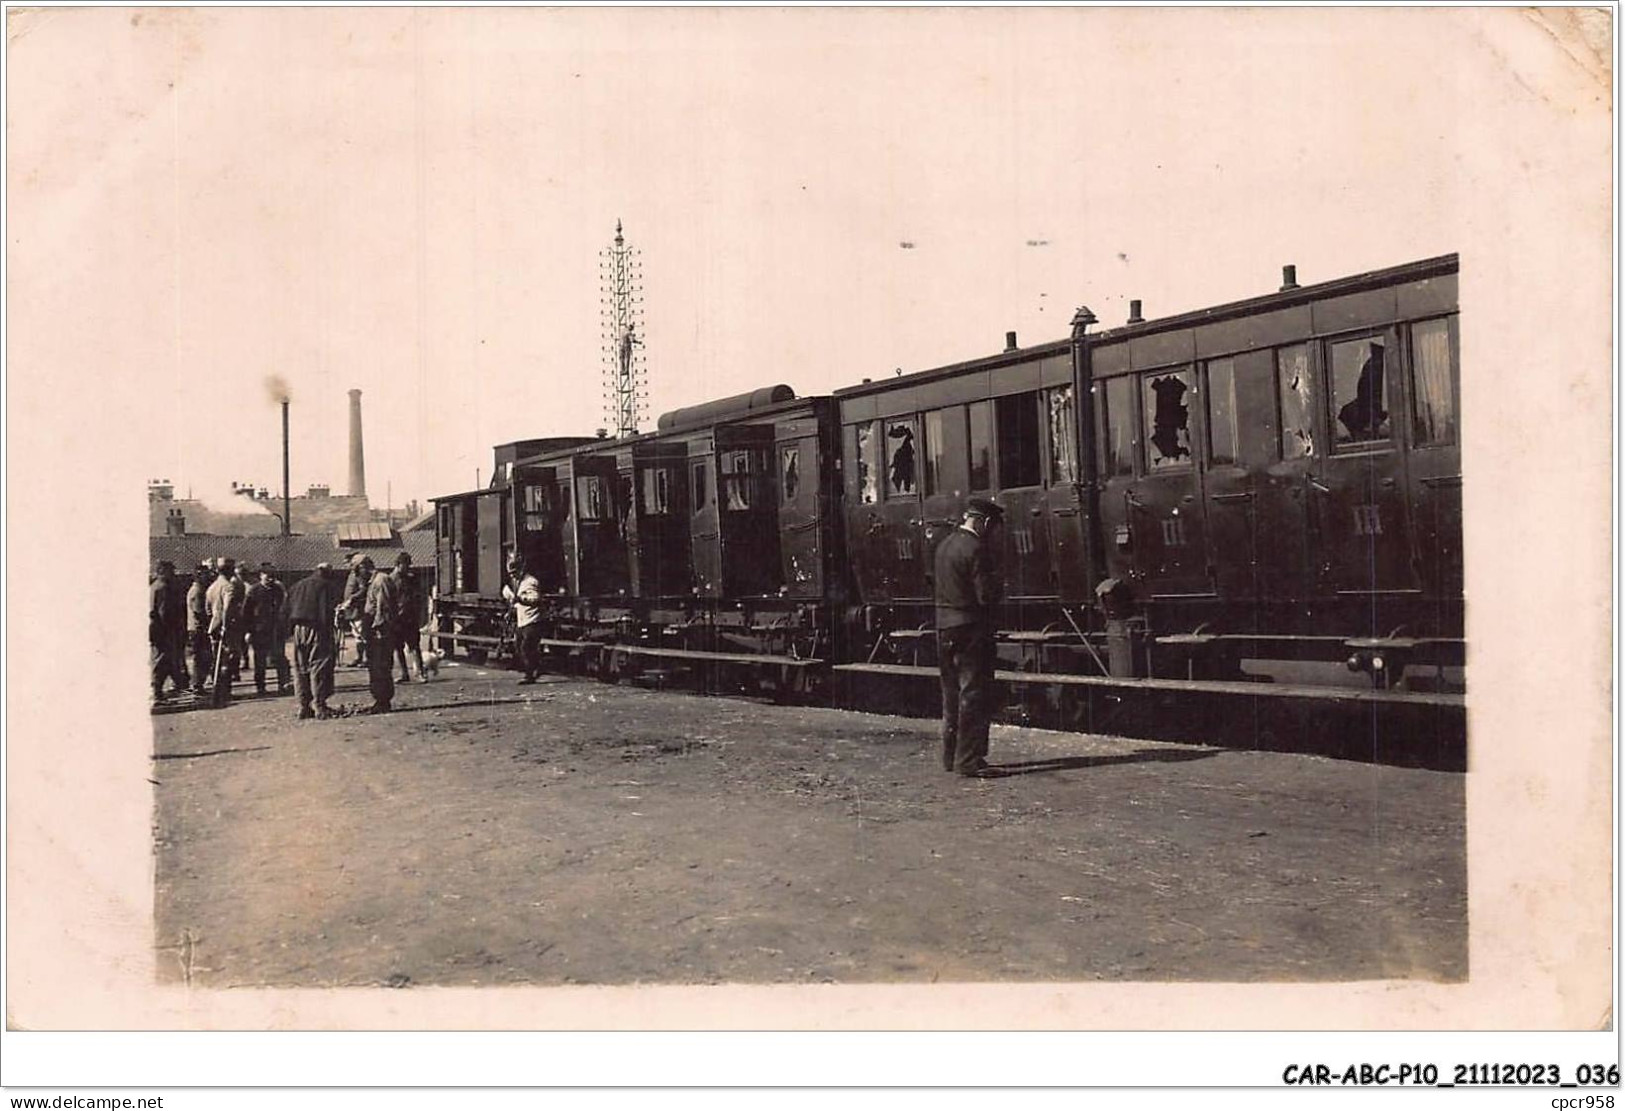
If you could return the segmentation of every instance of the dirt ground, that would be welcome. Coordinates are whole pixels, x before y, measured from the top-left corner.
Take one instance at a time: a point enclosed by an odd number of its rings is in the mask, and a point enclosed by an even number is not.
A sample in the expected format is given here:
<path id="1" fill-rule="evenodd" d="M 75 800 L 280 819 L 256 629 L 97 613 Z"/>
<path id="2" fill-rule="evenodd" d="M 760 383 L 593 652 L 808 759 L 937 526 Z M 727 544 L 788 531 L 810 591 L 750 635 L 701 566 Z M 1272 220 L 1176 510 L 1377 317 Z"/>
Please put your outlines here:
<path id="1" fill-rule="evenodd" d="M 1468 969 L 1463 777 L 1450 773 L 995 726 L 991 756 L 1009 775 L 969 780 L 942 772 L 934 722 L 638 689 L 556 677 L 522 688 L 510 672 L 446 665 L 435 682 L 403 689 L 392 716 L 296 723 L 292 698 L 245 699 L 223 709 L 155 715 L 156 936 L 161 977 L 205 987 L 262 986 L 986 981 L 1464 979 Z M 365 704 L 365 672 L 341 669 L 337 703 Z"/>

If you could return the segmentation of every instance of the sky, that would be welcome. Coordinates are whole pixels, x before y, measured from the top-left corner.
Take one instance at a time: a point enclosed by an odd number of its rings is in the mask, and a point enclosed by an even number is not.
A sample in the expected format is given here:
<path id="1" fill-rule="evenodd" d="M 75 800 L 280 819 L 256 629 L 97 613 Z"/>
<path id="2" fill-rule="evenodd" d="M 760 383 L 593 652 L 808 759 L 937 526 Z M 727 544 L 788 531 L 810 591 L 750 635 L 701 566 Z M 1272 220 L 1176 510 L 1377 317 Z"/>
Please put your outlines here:
<path id="1" fill-rule="evenodd" d="M 1086 302 L 1111 326 L 1138 297 L 1151 317 L 1273 291 L 1287 262 L 1306 284 L 1452 251 L 1462 235 L 1463 58 L 1481 14 L 1412 10 L 1026 10 L 215 9 L 52 11 L 20 30 L 45 50 L 12 50 L 12 87 L 43 92 L 10 119 L 13 312 L 37 309 L 54 323 L 12 354 L 12 369 L 63 374 L 90 398 L 116 402 L 141 432 L 118 468 L 132 486 L 158 476 L 195 491 L 239 480 L 280 488 L 280 420 L 267 379 L 279 375 L 293 396 L 292 488 L 346 485 L 347 390 L 363 390 L 368 491 L 375 505 L 457 491 L 489 476 L 492 444 L 525 437 L 589 433 L 605 424 L 598 260 L 620 220 L 641 256 L 650 414 L 782 381 L 803 395 L 1000 351 L 1008 329 L 1026 344 L 1065 337 L 1073 309 Z"/>

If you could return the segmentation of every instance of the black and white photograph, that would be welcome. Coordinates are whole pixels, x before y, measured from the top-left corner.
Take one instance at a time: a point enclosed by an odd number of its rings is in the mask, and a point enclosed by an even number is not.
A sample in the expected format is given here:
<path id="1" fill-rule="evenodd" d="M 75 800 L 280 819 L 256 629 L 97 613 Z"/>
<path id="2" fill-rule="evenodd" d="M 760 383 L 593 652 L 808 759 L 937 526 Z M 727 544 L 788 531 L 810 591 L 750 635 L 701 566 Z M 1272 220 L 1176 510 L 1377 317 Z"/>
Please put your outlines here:
<path id="1" fill-rule="evenodd" d="M 15 1030 L 1612 1030 L 1614 948 L 1611 564 L 1614 10 L 1603 8 L 49 8 L 7 9 L 8 1024 Z"/>

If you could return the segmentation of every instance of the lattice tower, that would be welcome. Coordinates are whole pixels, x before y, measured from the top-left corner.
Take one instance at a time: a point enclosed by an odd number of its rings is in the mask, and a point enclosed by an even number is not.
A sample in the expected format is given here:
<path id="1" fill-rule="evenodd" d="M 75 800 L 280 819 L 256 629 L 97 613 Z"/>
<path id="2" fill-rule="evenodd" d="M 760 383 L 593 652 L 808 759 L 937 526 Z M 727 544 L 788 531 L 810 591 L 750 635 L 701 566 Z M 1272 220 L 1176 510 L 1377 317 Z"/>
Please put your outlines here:
<path id="1" fill-rule="evenodd" d="M 600 253 L 601 289 L 601 319 L 604 396 L 605 411 L 612 434 L 617 437 L 636 435 L 640 421 L 647 417 L 647 367 L 645 362 L 640 251 L 626 244 L 621 223 L 618 219 L 612 247 Z"/>

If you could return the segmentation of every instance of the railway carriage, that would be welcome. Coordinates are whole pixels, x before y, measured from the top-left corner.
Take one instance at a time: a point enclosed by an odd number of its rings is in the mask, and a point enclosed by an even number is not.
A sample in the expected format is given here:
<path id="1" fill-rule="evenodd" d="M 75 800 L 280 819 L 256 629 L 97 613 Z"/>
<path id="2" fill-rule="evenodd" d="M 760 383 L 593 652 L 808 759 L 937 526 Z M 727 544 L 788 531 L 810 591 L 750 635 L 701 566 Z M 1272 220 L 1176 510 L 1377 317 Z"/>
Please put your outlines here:
<path id="1" fill-rule="evenodd" d="M 1028 689 L 1208 692 L 1260 691 L 1309 697 L 1354 683 L 1382 701 L 1443 706 L 1459 721 L 1463 641 L 1458 263 L 1452 255 L 1300 288 L 1288 267 L 1280 290 L 1265 296 L 1153 321 L 1139 318 L 1092 334 L 1094 315 L 1080 308 L 1069 338 L 1022 348 L 1011 333 L 999 354 L 802 398 L 780 385 L 666 414 L 653 432 L 618 440 L 527 441 L 500 447 L 491 487 L 437 500 L 439 625 L 445 647 L 503 650 L 501 586 L 507 554 L 518 550 L 544 583 L 546 643 L 607 675 L 680 673 L 763 675 L 769 688 L 809 693 L 835 673 L 925 677 L 934 664 L 932 553 L 972 496 L 992 498 L 1006 510 L 998 553 L 1008 594 L 998 613 L 1001 679 Z"/>

